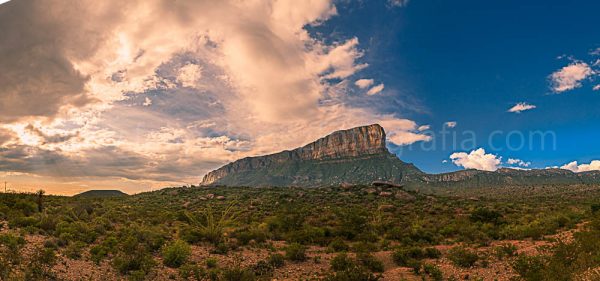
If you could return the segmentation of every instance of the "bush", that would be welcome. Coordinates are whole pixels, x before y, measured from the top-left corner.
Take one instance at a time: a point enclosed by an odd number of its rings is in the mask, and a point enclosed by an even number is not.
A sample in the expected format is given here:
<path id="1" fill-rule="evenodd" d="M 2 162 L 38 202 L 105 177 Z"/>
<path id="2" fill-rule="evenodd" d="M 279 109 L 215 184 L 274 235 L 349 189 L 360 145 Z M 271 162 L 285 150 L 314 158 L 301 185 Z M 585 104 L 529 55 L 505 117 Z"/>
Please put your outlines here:
<path id="1" fill-rule="evenodd" d="M 29 263 L 25 266 L 24 275 L 24 280 L 56 280 L 56 276 L 54 274 L 51 269 L 56 262 L 56 256 L 54 250 L 49 248 L 39 248 L 35 250 L 35 251 Z"/>
<path id="2" fill-rule="evenodd" d="M 369 269 L 370 271 L 375 272 L 383 272 L 384 270 L 384 266 L 383 262 L 379 260 L 372 255 L 367 253 L 358 253 L 357 258 L 361 265 L 362 265 Z"/>
<path id="3" fill-rule="evenodd" d="M 544 276 L 543 272 L 545 267 L 543 259 L 541 257 L 533 256 L 529 256 L 521 255 L 513 262 L 512 266 L 515 271 L 525 280 L 530 281 L 540 281 L 544 280 Z"/>
<path id="4" fill-rule="evenodd" d="M 200 267 L 196 265 L 188 264 L 183 264 L 179 269 L 179 274 L 183 280 L 194 280 L 201 281 L 205 280 L 205 277 L 206 273 L 203 268 Z"/>
<path id="5" fill-rule="evenodd" d="M 216 268 L 218 265 L 218 260 L 215 258 L 207 258 L 205 261 L 207 268 Z"/>
<path id="6" fill-rule="evenodd" d="M 285 265 L 284 256 L 276 253 L 269 256 L 268 261 L 274 268 L 280 268 L 284 266 Z"/>
<path id="7" fill-rule="evenodd" d="M 339 254 L 332 259 L 330 263 L 331 269 L 334 271 L 343 271 L 355 266 L 355 264 L 353 260 L 349 258 L 347 254 L 343 253 Z"/>
<path id="8" fill-rule="evenodd" d="M 448 252 L 448 256 L 449 260 L 453 262 L 456 266 L 467 268 L 474 266 L 477 261 L 478 261 L 479 257 L 477 253 L 473 251 L 467 249 L 463 247 L 458 246 L 453 248 Z"/>
<path id="9" fill-rule="evenodd" d="M 68 258 L 77 260 L 77 259 L 81 258 L 82 251 L 86 244 L 82 242 L 78 241 L 68 245 L 68 246 L 65 250 L 65 254 Z"/>
<path id="10" fill-rule="evenodd" d="M 163 258 L 163 263 L 167 266 L 173 268 L 177 268 L 186 263 L 188 259 L 191 254 L 191 247 L 185 242 L 181 240 L 176 240 L 171 244 L 165 247 L 162 252 Z"/>
<path id="11" fill-rule="evenodd" d="M 339 238 L 337 238 L 332 241 L 331 242 L 328 247 L 333 252 L 344 252 L 349 250 L 349 246 L 345 243 L 343 239 Z"/>
<path id="12" fill-rule="evenodd" d="M 410 267 L 414 267 L 415 263 L 413 262 L 426 258 L 426 254 L 421 248 L 417 247 L 411 247 L 409 248 L 405 248 L 396 250 L 392 255 L 392 257 L 395 263 L 400 266 Z"/>
<path id="13" fill-rule="evenodd" d="M 499 246 L 494 249 L 494 252 L 497 258 L 501 259 L 507 257 L 512 257 L 516 255 L 517 253 L 517 247 L 512 244 L 506 243 Z"/>
<path id="14" fill-rule="evenodd" d="M 477 208 L 471 213 L 470 217 L 469 217 L 471 221 L 485 223 L 498 224 L 502 222 L 502 215 L 498 212 L 494 210 L 491 210 L 487 208 Z"/>
<path id="15" fill-rule="evenodd" d="M 441 253 L 438 249 L 431 247 L 430 248 L 426 248 L 424 253 L 427 259 L 428 258 L 433 259 L 437 259 L 441 257 Z"/>
<path id="16" fill-rule="evenodd" d="M 436 266 L 431 264 L 425 264 L 423 267 L 423 271 L 427 274 L 435 281 L 442 281 L 443 279 L 443 274 L 441 270 Z"/>
<path id="17" fill-rule="evenodd" d="M 271 276 L 273 272 L 274 269 L 272 265 L 267 261 L 260 261 L 252 267 L 252 270 L 256 276 L 264 277 Z"/>
<path id="18" fill-rule="evenodd" d="M 307 259 L 306 252 L 306 247 L 297 243 L 293 243 L 287 247 L 285 251 L 285 257 L 289 260 L 297 262 L 301 262 L 306 260 Z"/>
<path id="19" fill-rule="evenodd" d="M 342 271 L 338 271 L 330 274 L 323 279 L 329 281 L 375 281 L 379 280 L 382 276 L 376 276 L 365 268 L 357 265 L 354 265 Z"/>
<path id="20" fill-rule="evenodd" d="M 256 276 L 255 275 L 252 271 L 238 267 L 235 267 L 223 270 L 220 280 L 225 281 L 252 281 L 257 280 Z"/>

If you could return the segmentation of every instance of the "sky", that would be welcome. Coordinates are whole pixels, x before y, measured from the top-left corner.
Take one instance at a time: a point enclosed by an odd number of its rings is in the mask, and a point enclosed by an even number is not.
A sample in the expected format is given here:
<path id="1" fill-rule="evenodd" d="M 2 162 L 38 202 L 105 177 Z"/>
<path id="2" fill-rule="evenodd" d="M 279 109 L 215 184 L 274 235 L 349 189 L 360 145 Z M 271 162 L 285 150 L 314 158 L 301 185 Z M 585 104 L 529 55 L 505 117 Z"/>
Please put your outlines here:
<path id="1" fill-rule="evenodd" d="M 504 167 L 523 169 L 557 167 L 579 172 L 600 169 L 600 34 L 597 22 L 598 1 L 540 1 L 336 0 L 250 0 L 196 1 L 140 0 L 124 1 L 56 0 L 49 6 L 42 0 L 12 0 L 0 5 L 0 176 L 12 190 L 29 191 L 42 188 L 52 194 L 75 194 L 88 189 L 120 189 L 129 193 L 197 183 L 206 172 L 243 157 L 261 155 L 299 147 L 336 130 L 379 122 L 386 130 L 389 150 L 426 172 L 437 173 L 467 169 L 494 170 Z"/>

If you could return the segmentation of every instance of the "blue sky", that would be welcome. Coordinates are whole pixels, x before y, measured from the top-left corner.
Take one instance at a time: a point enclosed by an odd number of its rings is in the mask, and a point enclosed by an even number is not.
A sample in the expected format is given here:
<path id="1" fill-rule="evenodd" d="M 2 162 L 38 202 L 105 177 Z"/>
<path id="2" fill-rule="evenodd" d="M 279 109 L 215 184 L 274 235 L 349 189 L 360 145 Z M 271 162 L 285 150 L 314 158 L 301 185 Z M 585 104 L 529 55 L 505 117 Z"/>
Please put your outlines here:
<path id="1" fill-rule="evenodd" d="M 600 103 L 600 91 L 592 91 L 593 81 L 583 82 L 581 87 L 558 94 L 552 91 L 549 75 L 575 60 L 593 62 L 599 57 L 589 53 L 600 46 L 600 31 L 597 20 L 597 12 L 600 8 L 600 1 L 579 1 L 575 4 L 563 1 L 421 1 L 414 0 L 401 7 L 390 8 L 384 0 L 375 5 L 369 0 L 362 3 L 353 2 L 336 6 L 340 15 L 311 30 L 334 41 L 344 37 L 358 36 L 361 46 L 366 52 L 364 59 L 370 66 L 358 75 L 378 77 L 388 89 L 394 89 L 396 98 L 418 103 L 419 110 L 413 111 L 408 108 L 397 108 L 396 113 L 423 124 L 431 124 L 432 130 L 438 132 L 445 121 L 455 121 L 459 124 L 453 129 L 460 137 L 465 130 L 476 132 L 478 140 L 477 145 L 506 159 L 510 157 L 532 162 L 532 167 L 559 166 L 571 161 L 587 162 L 600 158 L 600 112 L 597 108 Z M 488 144 L 488 137 L 495 129 L 507 132 L 518 130 L 525 134 L 532 131 L 552 131 L 556 133 L 556 149 L 541 149 L 539 142 L 530 149 L 510 151 L 503 137 L 494 138 L 498 150 L 492 151 Z M 426 171 L 437 172 L 462 169 L 450 163 L 442 163 L 454 150 L 442 147 L 440 143 L 435 150 L 422 151 L 420 143 L 407 147 L 402 147 L 395 150 L 404 161 L 413 162 Z M 518 102 L 533 104 L 538 108 L 516 114 L 506 111 Z M 518 136 L 511 140 L 513 148 L 519 144 Z"/>

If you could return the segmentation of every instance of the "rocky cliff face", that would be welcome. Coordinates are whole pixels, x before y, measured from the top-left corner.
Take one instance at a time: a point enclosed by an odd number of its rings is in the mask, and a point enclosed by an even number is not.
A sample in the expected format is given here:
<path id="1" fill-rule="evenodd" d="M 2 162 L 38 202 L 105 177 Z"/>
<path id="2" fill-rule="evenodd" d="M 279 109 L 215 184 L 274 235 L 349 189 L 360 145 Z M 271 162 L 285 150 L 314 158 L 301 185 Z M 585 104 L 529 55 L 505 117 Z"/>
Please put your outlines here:
<path id="1" fill-rule="evenodd" d="M 386 137 L 384 129 L 377 124 L 360 127 L 345 130 L 337 131 L 316 141 L 299 148 L 292 150 L 264 156 L 244 158 L 226 165 L 204 176 L 201 185 L 212 185 L 216 184 L 261 186 L 266 185 L 293 185 L 304 186 L 349 183 L 357 184 L 364 183 L 369 183 L 374 180 L 391 180 L 400 181 L 404 173 L 421 173 L 414 166 L 404 163 L 388 152 L 386 145 Z"/>

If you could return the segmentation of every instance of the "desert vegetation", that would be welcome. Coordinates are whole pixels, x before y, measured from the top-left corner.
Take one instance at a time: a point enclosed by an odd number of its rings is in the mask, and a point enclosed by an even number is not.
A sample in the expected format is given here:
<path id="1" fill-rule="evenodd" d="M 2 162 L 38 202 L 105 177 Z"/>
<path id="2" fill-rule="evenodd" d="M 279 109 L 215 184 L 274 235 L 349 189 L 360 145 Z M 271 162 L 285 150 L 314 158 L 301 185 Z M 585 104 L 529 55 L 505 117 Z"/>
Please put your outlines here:
<path id="1" fill-rule="evenodd" d="M 404 191 L 394 187 L 254 188 L 235 187 L 193 188 L 171 188 L 125 197 L 72 197 L 50 196 L 40 191 L 34 194 L 0 194 L 0 280 L 113 280 L 117 279 L 142 280 L 170 279 L 181 280 L 302 280 L 311 279 L 336 280 L 551 280 L 599 280 L 600 269 L 600 187 L 589 185 L 575 186 L 519 187 L 461 190 L 445 189 L 439 192 Z"/>

